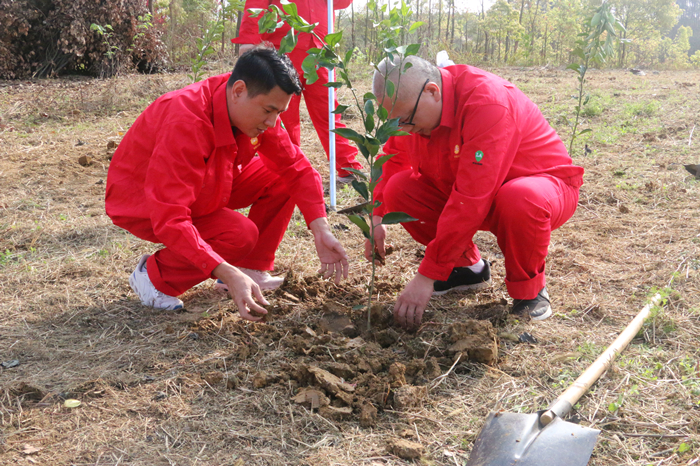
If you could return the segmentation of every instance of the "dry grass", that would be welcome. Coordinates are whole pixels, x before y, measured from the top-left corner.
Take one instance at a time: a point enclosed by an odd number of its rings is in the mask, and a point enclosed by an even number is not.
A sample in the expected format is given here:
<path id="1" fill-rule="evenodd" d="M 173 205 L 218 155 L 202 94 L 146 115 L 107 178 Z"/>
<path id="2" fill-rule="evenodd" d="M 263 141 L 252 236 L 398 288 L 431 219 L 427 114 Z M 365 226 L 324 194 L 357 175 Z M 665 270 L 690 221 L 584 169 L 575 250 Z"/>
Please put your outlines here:
<path id="1" fill-rule="evenodd" d="M 314 341 L 308 354 L 292 349 L 297 329 L 318 328 L 320 318 L 329 307 L 346 309 L 360 302 L 369 271 L 362 258 L 362 236 L 338 215 L 330 218 L 352 258 L 352 279 L 339 287 L 317 281 L 311 237 L 297 214 L 278 254 L 278 272 L 295 271 L 286 289 L 294 295 L 272 295 L 276 318 L 268 324 L 241 323 L 230 300 L 218 297 L 208 283 L 185 294 L 186 313 L 161 313 L 139 305 L 126 281 L 139 256 L 154 248 L 111 225 L 103 210 L 104 187 L 111 149 L 143 108 L 158 95 L 186 84 L 185 74 L 123 77 L 108 81 L 78 80 L 0 83 L 0 361 L 19 360 L 20 366 L 0 370 L 0 464 L 93 465 L 159 465 L 406 464 L 386 451 L 386 441 L 409 429 L 427 451 L 424 464 L 463 464 L 487 413 L 497 405 L 507 411 L 532 412 L 547 405 L 605 348 L 640 309 L 653 288 L 665 290 L 669 305 L 647 324 L 643 332 L 577 406 L 576 419 L 602 430 L 591 465 L 700 465 L 700 351 L 700 183 L 685 172 L 681 163 L 699 163 L 700 129 L 690 138 L 700 115 L 699 73 L 667 72 L 637 76 L 621 71 L 592 72 L 593 102 L 583 126 L 595 130 L 586 142 L 593 152 L 586 157 L 578 145 L 575 162 L 587 168 L 578 213 L 553 236 L 548 263 L 548 283 L 556 315 L 542 324 L 497 318 L 501 356 L 494 368 L 462 361 L 417 409 L 380 411 L 375 428 L 362 428 L 354 417 L 346 421 L 328 419 L 290 400 L 298 383 L 290 366 L 313 361 L 324 364 L 357 356 L 339 336 Z M 476 239 L 486 257 L 494 262 L 494 287 L 478 293 L 443 297 L 430 302 L 429 324 L 419 336 L 403 334 L 382 358 L 408 361 L 407 350 L 416 344 L 440 358 L 439 340 L 448 324 L 474 315 L 505 300 L 503 261 L 493 236 L 481 232 Z M 565 117 L 572 115 L 575 78 L 567 70 L 495 69 L 529 94 L 568 143 Z M 379 273 L 380 301 L 389 306 L 397 291 L 415 272 L 421 250 L 396 226 L 390 233 L 397 250 Z M 303 148 L 324 175 L 328 172 L 312 126 L 305 122 Z M 538 339 L 537 345 L 516 344 L 507 338 L 528 331 Z M 339 205 L 353 204 L 355 198 L 347 187 L 339 192 Z M 83 406 L 70 410 L 63 407 L 64 398 L 79 398 Z M 269 374 L 271 382 L 255 389 L 260 373 Z M 94 161 L 88 167 L 77 164 L 83 154 Z M 27 445 L 41 449 L 28 455 Z M 450 368 L 441 358 L 442 372 Z"/>

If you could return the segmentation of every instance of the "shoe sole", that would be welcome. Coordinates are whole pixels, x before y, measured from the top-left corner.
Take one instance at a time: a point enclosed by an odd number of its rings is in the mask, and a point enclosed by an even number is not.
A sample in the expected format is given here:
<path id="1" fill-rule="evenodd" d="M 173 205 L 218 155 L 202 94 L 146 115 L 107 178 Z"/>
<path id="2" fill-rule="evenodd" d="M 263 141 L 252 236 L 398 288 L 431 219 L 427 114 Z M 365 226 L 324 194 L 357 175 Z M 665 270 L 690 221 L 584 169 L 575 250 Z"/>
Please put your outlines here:
<path id="1" fill-rule="evenodd" d="M 532 321 L 539 321 L 544 320 L 552 316 L 552 311 L 551 307 L 549 307 L 546 312 L 536 317 L 530 316 Z"/>
<path id="2" fill-rule="evenodd" d="M 491 286 L 491 279 L 477 284 L 456 286 L 447 290 L 441 291 L 433 291 L 433 296 L 441 296 L 451 292 L 458 291 L 474 291 L 489 287 Z"/>

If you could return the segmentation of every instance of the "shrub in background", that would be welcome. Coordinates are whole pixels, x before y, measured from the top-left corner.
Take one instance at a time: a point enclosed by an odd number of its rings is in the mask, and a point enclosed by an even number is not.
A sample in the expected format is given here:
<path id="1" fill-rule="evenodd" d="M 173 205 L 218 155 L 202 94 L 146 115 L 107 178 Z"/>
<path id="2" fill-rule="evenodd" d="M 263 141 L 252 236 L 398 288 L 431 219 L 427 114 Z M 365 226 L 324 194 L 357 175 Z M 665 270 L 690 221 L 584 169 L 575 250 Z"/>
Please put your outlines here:
<path id="1" fill-rule="evenodd" d="M 165 65 L 166 52 L 160 39 L 160 30 L 146 19 L 148 13 L 145 2 L 138 0 L 105 0 L 98 2 L 91 0 L 0 0 L 0 79 L 14 79 L 32 77 L 46 77 L 75 72 L 104 76 L 127 70 L 153 71 Z M 105 41 L 103 35 L 90 27 L 94 23 L 109 31 L 109 41 Z"/>

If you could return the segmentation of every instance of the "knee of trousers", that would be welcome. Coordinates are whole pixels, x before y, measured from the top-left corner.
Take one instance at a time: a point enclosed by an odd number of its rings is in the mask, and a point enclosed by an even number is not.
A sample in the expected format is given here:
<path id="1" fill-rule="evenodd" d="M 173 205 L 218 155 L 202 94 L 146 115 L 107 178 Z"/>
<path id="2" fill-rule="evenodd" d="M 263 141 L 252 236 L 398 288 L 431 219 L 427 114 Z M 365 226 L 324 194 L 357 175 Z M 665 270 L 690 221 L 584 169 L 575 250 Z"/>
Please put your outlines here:
<path id="1" fill-rule="evenodd" d="M 550 223 L 551 213 L 543 207 L 527 200 L 523 198 L 517 199 L 509 199 L 508 202 L 502 202 L 497 205 L 496 212 L 496 216 L 499 224 L 504 226 L 523 227 L 526 225 L 547 225 Z"/>
<path id="2" fill-rule="evenodd" d="M 405 211 L 407 205 L 410 198 L 407 194 L 406 185 L 407 187 L 407 181 L 411 174 L 411 170 L 404 170 L 391 177 L 384 187 L 383 196 L 384 201 L 387 211 L 397 211 L 395 210 Z"/>
<path id="3" fill-rule="evenodd" d="M 206 240 L 210 244 L 214 250 L 228 261 L 232 260 L 236 260 L 246 256 L 255 246 L 258 241 L 259 234 L 257 226 L 251 221 L 246 218 L 242 225 L 233 229 L 222 231 L 214 237 Z"/>

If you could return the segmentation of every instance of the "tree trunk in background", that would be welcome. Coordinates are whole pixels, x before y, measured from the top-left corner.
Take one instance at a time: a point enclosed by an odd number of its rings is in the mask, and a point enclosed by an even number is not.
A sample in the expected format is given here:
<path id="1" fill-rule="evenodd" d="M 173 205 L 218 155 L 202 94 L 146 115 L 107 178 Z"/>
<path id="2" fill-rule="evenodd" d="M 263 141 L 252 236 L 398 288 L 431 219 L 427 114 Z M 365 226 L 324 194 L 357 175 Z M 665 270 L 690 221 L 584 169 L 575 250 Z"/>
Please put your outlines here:
<path id="1" fill-rule="evenodd" d="M 147 8 L 151 15 L 153 15 L 154 14 L 153 1 L 154 0 L 147 0 Z"/>
<path id="2" fill-rule="evenodd" d="M 368 2 L 366 2 L 366 11 L 365 24 L 364 45 L 364 50 L 367 51 L 368 49 L 369 29 L 368 25 L 369 19 L 369 9 Z"/>
<path id="3" fill-rule="evenodd" d="M 237 14 L 236 27 L 236 36 L 237 38 L 240 34 L 240 30 L 242 21 L 243 14 L 245 14 L 241 11 L 240 10 Z M 240 44 L 235 44 L 235 55 L 238 56 L 240 49 L 239 51 Z"/>
<path id="4" fill-rule="evenodd" d="M 431 4 L 432 0 L 428 0 L 428 43 L 431 41 L 432 37 L 431 32 L 432 34 L 432 8 Z"/>
<path id="5" fill-rule="evenodd" d="M 451 0 L 452 12 L 452 22 L 451 37 L 450 39 L 452 44 L 454 44 L 455 23 L 455 0 Z"/>
<path id="6" fill-rule="evenodd" d="M 450 0 L 447 0 L 447 18 L 445 36 L 445 42 L 449 42 L 450 28 L 450 16 L 451 12 L 450 7 Z"/>
<path id="7" fill-rule="evenodd" d="M 443 1 L 442 0 L 438 0 L 439 5 L 438 20 L 438 32 L 437 36 L 438 42 L 438 44 L 440 39 L 441 33 L 441 29 L 442 9 L 442 5 Z"/>
<path id="8" fill-rule="evenodd" d="M 352 41 L 351 43 L 353 51 L 356 47 L 355 36 L 355 31 L 354 10 L 354 6 L 352 2 L 351 5 L 351 33 Z"/>

